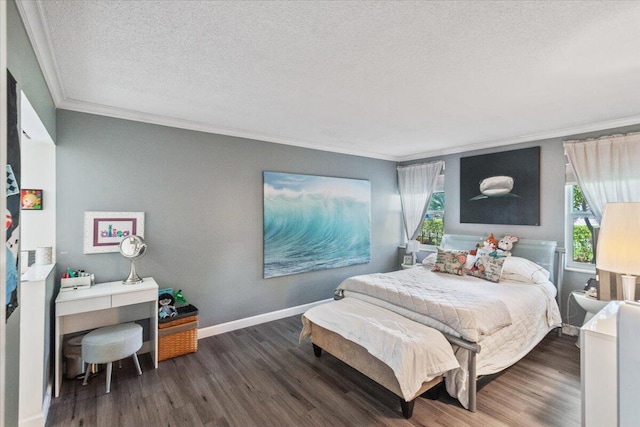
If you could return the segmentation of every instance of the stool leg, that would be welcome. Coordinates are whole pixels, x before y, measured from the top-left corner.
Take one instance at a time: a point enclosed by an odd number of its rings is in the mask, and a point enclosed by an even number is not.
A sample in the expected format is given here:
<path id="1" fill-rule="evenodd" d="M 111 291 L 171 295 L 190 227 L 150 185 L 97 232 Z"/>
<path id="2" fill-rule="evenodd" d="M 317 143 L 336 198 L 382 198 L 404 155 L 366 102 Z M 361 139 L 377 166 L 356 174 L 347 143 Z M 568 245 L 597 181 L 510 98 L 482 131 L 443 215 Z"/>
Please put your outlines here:
<path id="1" fill-rule="evenodd" d="M 107 370 L 106 389 L 106 393 L 110 393 L 111 376 L 112 372 L 112 362 L 108 362 L 107 366 Z"/>
<path id="2" fill-rule="evenodd" d="M 141 375 L 142 373 L 137 355 L 136 353 L 133 353 L 132 357 L 134 361 L 137 371 L 138 375 Z"/>
<path id="3" fill-rule="evenodd" d="M 90 365 L 89 363 L 85 363 L 85 373 L 83 383 L 83 385 L 87 385 L 88 378 L 90 374 Z"/>

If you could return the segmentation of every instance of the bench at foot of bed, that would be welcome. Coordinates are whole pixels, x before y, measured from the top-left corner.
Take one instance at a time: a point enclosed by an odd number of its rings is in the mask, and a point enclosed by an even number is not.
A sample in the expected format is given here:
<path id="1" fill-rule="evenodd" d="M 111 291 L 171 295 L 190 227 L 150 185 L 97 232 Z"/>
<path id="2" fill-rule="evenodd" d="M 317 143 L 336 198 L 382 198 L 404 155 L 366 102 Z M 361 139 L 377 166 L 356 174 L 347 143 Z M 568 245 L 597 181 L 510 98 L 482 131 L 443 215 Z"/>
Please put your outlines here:
<path id="1" fill-rule="evenodd" d="M 441 387 L 433 388 L 443 382 L 442 375 L 429 375 L 433 378 L 423 382 L 418 390 L 411 396 L 404 396 L 398 378 L 390 366 L 373 355 L 364 347 L 332 330 L 327 327 L 320 326 L 312 321 L 314 317 L 308 312 L 303 316 L 303 321 L 306 325 L 307 331 L 310 335 L 315 356 L 320 357 L 323 349 L 340 360 L 376 382 L 395 394 L 399 397 L 403 416 L 409 419 L 412 415 L 415 399 L 422 395 L 429 390 L 433 390 L 431 394 L 424 396 L 435 400 Z M 352 314 L 354 310 L 362 309 L 362 302 L 352 303 L 343 300 L 316 307 L 311 310 L 332 310 L 331 315 L 337 315 L 336 306 L 338 311 L 347 310 Z M 385 310 L 377 313 L 375 318 L 379 321 L 385 316 L 395 320 L 396 314 Z M 423 330 L 432 329 L 424 325 L 415 324 L 411 327 Z M 406 319 L 402 322 L 413 322 Z M 456 364 L 452 351 L 451 356 Z M 431 343 L 425 342 L 426 347 Z"/>
<path id="2" fill-rule="evenodd" d="M 397 380 L 391 368 L 373 356 L 364 348 L 348 340 L 333 332 L 312 323 L 312 343 L 315 356 L 320 358 L 323 349 L 335 357 L 384 387 L 398 396 L 403 416 L 408 419 L 412 416 L 415 400 L 422 395 L 433 400 L 438 399 L 440 387 L 435 387 L 444 381 L 441 375 L 425 383 L 410 401 L 404 399 Z"/>

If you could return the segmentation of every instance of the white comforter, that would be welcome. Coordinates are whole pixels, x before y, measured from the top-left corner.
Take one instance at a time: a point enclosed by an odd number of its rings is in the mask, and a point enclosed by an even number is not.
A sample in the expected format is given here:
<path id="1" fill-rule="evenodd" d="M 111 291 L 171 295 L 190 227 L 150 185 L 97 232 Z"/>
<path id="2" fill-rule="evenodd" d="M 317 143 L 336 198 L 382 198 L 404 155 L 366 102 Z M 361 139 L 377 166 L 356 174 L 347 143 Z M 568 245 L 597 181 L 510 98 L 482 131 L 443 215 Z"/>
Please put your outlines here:
<path id="1" fill-rule="evenodd" d="M 506 281 L 494 283 L 473 277 L 430 272 L 428 268 L 416 267 L 411 269 L 385 274 L 386 289 L 397 288 L 398 292 L 416 295 L 415 286 L 428 286 L 439 279 L 442 284 L 450 284 L 450 289 L 457 293 L 485 294 L 491 300 L 499 299 L 507 307 L 511 323 L 489 334 L 478 333 L 477 342 L 481 343 L 481 350 L 477 357 L 476 363 L 477 375 L 484 375 L 499 372 L 521 359 L 553 328 L 561 325 L 560 313 L 555 299 L 556 289 L 552 283 L 530 284 Z M 464 338 L 465 331 L 457 331 L 451 327 L 451 319 L 438 319 L 412 310 L 412 306 L 403 307 L 384 300 L 374 290 L 372 295 L 348 290 L 351 279 L 347 279 L 338 289 L 346 289 L 343 295 L 363 300 L 388 309 L 411 319 L 449 334 Z M 468 359 L 468 351 L 454 348 L 455 352 L 461 368 L 448 373 L 446 379 L 447 390 L 452 396 L 456 396 L 463 406 L 468 407 L 468 397 L 466 389 Z M 456 315 L 466 316 L 472 313 L 459 311 Z M 376 278 L 370 282 L 371 286 L 379 279 L 378 275 L 372 275 Z M 448 288 L 441 285 L 438 289 L 444 291 Z M 467 320 L 461 319 L 460 324 L 468 324 Z M 368 276 L 358 276 L 360 282 Z M 448 309 L 441 313 L 451 313 Z"/>
<path id="2" fill-rule="evenodd" d="M 482 337 L 491 334 L 513 322 L 508 309 L 503 301 L 504 287 L 498 286 L 478 286 L 477 279 L 467 281 L 464 277 L 448 274 L 434 273 L 421 266 L 413 269 L 384 274 L 373 274 L 351 277 L 343 282 L 337 289 L 348 291 L 349 297 L 356 293 L 369 296 L 433 319 L 450 328 L 459 336 L 469 341 L 476 342 L 481 341 Z"/>
<path id="3" fill-rule="evenodd" d="M 405 400 L 411 401 L 424 383 L 448 371 L 460 366 L 449 343 L 440 332 L 420 325 L 397 314 L 377 306 L 365 303 L 357 299 L 345 298 L 345 299 L 318 306 L 307 310 L 302 317 L 303 329 L 299 339 L 302 340 L 311 334 L 311 322 L 333 332 L 367 349 L 369 353 L 383 362 L 393 370 Z"/>

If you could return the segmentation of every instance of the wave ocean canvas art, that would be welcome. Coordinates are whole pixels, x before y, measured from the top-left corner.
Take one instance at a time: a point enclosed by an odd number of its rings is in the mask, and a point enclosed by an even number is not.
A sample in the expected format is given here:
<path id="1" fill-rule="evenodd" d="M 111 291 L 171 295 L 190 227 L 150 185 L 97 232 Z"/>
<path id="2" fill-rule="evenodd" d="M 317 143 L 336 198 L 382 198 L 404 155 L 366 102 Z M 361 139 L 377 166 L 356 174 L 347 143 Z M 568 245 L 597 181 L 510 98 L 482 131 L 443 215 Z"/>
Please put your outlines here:
<path id="1" fill-rule="evenodd" d="M 371 191 L 370 181 L 364 180 L 272 172 L 264 172 L 264 278 L 269 278 L 306 272 L 366 263 L 370 262 Z"/>

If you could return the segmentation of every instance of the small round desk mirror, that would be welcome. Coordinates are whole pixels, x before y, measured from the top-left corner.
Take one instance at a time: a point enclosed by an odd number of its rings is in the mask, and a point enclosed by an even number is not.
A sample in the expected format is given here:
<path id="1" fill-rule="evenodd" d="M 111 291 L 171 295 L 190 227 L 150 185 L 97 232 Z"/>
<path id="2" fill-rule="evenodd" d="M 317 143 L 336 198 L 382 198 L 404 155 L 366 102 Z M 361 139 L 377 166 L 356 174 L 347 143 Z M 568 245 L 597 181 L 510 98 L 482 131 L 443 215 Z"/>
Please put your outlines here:
<path id="1" fill-rule="evenodd" d="M 135 260 L 141 258 L 146 252 L 147 246 L 141 236 L 133 235 L 124 238 L 121 242 L 119 246 L 120 253 L 131 262 L 131 268 L 130 273 L 127 279 L 123 280 L 123 284 L 137 284 L 143 282 L 143 279 L 138 276 L 135 269 Z"/>

